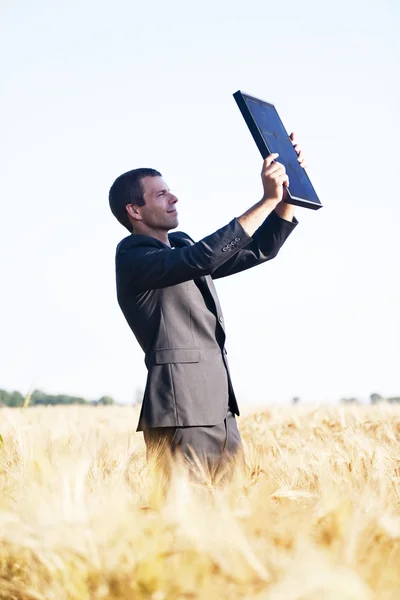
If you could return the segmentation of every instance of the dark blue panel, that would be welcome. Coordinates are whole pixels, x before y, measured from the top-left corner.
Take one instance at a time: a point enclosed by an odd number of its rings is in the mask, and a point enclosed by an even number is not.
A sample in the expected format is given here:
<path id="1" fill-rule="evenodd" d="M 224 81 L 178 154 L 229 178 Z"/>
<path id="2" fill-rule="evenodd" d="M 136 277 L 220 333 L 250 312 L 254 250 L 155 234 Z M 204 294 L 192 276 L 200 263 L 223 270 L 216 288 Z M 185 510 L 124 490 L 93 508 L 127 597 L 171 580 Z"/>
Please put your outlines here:
<path id="1" fill-rule="evenodd" d="M 319 203 L 318 197 L 305 171 L 299 164 L 297 160 L 297 156 L 292 143 L 274 106 L 265 102 L 254 99 L 243 94 L 243 97 L 270 153 L 280 153 L 277 161 L 282 163 L 286 168 L 287 173 L 289 177 L 289 191 L 291 195 L 300 198 Z"/>

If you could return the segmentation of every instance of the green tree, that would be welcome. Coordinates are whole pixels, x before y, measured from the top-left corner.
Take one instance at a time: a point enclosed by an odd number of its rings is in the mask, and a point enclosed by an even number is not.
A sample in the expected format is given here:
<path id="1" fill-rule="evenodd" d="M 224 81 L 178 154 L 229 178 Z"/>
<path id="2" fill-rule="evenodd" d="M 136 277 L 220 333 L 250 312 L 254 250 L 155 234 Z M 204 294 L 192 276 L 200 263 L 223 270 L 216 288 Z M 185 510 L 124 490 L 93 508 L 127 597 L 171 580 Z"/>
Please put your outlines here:
<path id="1" fill-rule="evenodd" d="M 0 390 L 0 405 L 12 407 L 22 407 L 24 403 L 24 398 L 20 392 L 16 391 L 10 392 L 10 393 L 5 390 Z"/>
<path id="2" fill-rule="evenodd" d="M 48 394 L 41 390 L 37 389 L 32 392 L 30 397 L 29 406 L 46 405 L 92 405 L 112 405 L 116 403 L 113 398 L 109 396 L 103 396 L 97 401 L 88 401 L 81 397 L 71 396 L 64 394 L 52 395 L 54 394 Z M 19 407 L 24 407 L 25 397 L 18 391 L 9 392 L 3 389 L 0 389 L 0 406 Z"/>
<path id="3" fill-rule="evenodd" d="M 59 405 L 82 404 L 86 404 L 87 402 L 84 398 L 72 396 L 64 395 L 53 395 L 47 394 L 40 390 L 36 390 L 32 393 L 30 405 Z"/>
<path id="4" fill-rule="evenodd" d="M 6 390 L 0 389 L 0 406 L 9 406 L 9 394 Z"/>
<path id="5" fill-rule="evenodd" d="M 395 404 L 400 403 L 400 397 L 389 397 L 387 400 L 387 402 L 392 403 L 390 404 Z"/>
<path id="6" fill-rule="evenodd" d="M 358 399 L 353 397 L 348 397 L 350 398 L 342 398 L 340 401 L 341 404 L 358 404 L 360 403 Z"/>
<path id="7" fill-rule="evenodd" d="M 97 402 L 98 405 L 112 405 L 115 403 L 113 398 L 109 396 L 102 396 Z"/>
<path id="8" fill-rule="evenodd" d="M 376 393 L 372 393 L 370 396 L 370 400 L 372 404 L 375 404 L 384 400 L 384 399 L 380 394 Z"/>

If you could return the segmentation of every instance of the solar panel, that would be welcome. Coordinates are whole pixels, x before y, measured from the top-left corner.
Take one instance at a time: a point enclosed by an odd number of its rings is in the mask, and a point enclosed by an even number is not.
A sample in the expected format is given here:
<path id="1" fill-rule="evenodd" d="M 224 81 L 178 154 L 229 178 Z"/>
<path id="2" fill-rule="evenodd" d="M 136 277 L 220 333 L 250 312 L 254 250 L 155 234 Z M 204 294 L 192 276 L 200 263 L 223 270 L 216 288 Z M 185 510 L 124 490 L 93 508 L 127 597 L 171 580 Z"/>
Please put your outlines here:
<path id="1" fill-rule="evenodd" d="M 320 209 L 322 205 L 316 193 L 308 175 L 304 168 L 300 166 L 291 140 L 284 126 L 274 105 L 253 96 L 238 91 L 233 95 L 262 156 L 264 160 L 269 154 L 278 153 L 277 161 L 283 164 L 289 177 L 288 199 L 289 203 L 312 209 Z"/>

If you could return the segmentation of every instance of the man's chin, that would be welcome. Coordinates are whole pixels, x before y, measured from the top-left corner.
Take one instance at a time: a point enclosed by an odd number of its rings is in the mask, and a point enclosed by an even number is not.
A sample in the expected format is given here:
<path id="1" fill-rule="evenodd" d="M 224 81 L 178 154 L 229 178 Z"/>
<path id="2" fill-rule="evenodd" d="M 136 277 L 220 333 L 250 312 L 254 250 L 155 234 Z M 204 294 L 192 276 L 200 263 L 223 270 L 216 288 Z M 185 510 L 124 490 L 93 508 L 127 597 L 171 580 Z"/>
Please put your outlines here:
<path id="1" fill-rule="evenodd" d="M 177 227 L 178 227 L 179 222 L 178 218 L 177 218 L 169 220 L 169 222 L 163 224 L 165 225 L 161 228 L 168 232 L 169 231 L 174 229 Z"/>

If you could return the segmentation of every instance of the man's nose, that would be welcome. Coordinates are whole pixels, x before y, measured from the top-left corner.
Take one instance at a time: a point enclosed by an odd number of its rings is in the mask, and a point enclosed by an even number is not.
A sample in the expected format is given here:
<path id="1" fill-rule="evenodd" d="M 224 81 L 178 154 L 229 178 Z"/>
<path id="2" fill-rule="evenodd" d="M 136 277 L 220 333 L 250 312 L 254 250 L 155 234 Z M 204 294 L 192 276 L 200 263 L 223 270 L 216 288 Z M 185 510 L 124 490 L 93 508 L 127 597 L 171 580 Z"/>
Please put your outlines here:
<path id="1" fill-rule="evenodd" d="M 178 198 L 173 194 L 171 194 L 170 199 L 170 204 L 173 205 L 177 203 L 178 202 Z"/>

